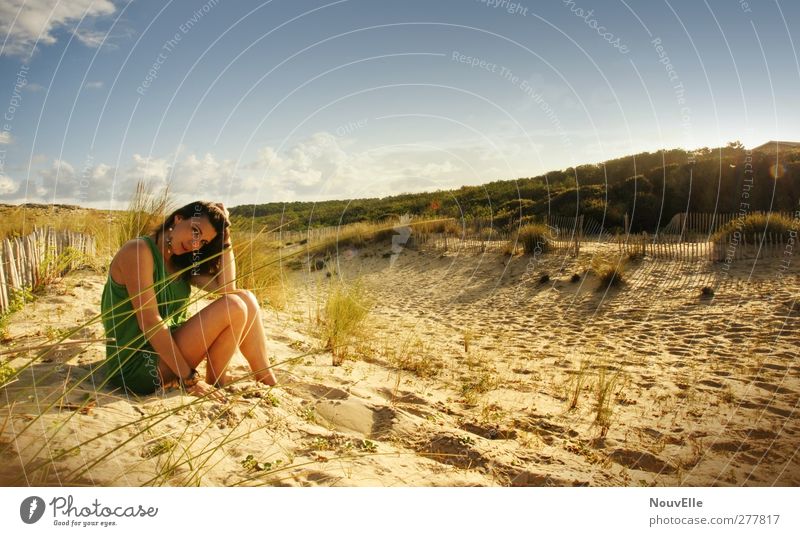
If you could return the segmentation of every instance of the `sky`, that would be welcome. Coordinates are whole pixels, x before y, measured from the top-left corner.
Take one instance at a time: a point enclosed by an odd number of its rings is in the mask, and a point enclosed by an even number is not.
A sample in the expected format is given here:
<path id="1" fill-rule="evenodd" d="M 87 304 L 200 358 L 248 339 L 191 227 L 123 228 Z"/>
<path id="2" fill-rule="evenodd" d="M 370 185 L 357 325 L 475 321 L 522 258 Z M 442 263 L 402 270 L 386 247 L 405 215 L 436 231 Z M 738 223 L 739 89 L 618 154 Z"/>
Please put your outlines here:
<path id="1" fill-rule="evenodd" d="M 553 0 L 511 2 L 507 0 L 282 0 L 260 1 L 206 0 L 4 0 L 0 5 L 0 203 L 68 203 L 97 208 L 124 208 L 138 180 L 156 189 L 168 183 L 177 203 L 203 199 L 239 204 L 375 197 L 450 188 L 525 177 L 638 152 L 672 148 L 718 147 L 736 139 L 751 147 L 770 140 L 800 140 L 800 66 L 795 41 L 800 42 L 800 2 L 785 0 Z"/>

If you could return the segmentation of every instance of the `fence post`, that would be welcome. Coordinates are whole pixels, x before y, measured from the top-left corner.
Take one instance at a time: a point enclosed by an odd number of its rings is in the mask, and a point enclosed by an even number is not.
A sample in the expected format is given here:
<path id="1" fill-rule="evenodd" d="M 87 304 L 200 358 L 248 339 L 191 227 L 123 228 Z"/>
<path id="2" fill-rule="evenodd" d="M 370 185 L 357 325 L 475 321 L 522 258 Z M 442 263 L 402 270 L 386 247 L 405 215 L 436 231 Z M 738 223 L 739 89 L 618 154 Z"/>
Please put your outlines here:
<path id="1" fill-rule="evenodd" d="M 642 257 L 646 256 L 647 250 L 647 232 L 643 230 L 642 235 Z"/>
<path id="2" fill-rule="evenodd" d="M 5 272 L 3 267 L 4 261 L 4 257 L 3 252 L 0 246 L 0 313 L 3 313 L 9 309 L 10 304 L 8 290 L 8 286 L 6 282 Z"/>

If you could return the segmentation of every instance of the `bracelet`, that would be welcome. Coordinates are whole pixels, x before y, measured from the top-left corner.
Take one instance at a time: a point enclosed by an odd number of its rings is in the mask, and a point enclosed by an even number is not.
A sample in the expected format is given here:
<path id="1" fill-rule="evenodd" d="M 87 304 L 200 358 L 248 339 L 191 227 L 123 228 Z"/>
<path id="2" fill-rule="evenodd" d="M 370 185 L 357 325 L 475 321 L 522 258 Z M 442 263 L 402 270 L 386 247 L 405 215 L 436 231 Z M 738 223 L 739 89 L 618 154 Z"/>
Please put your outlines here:
<path id="1" fill-rule="evenodd" d="M 188 387 L 192 387 L 197 384 L 200 380 L 198 373 L 196 369 L 191 369 L 189 375 L 185 378 L 179 378 L 178 382 L 180 386 L 184 389 Z"/>

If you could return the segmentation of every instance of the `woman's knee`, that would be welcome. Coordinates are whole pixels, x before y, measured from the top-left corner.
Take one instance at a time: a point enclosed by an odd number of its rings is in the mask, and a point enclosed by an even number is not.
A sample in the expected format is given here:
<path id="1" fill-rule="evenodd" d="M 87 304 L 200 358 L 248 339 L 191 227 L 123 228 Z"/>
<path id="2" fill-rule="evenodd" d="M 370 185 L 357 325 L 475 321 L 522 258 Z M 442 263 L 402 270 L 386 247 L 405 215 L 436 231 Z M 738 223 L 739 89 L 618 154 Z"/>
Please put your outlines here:
<path id="1" fill-rule="evenodd" d="M 218 298 L 218 302 L 223 304 L 231 323 L 237 323 L 246 321 L 248 316 L 248 306 L 244 299 L 238 295 L 231 293 Z"/>
<path id="2" fill-rule="evenodd" d="M 260 307 L 258 300 L 254 293 L 252 291 L 245 289 L 237 289 L 234 293 L 238 296 L 243 300 L 247 307 L 249 317 L 255 317 L 257 314 Z"/>
<path id="3" fill-rule="evenodd" d="M 258 299 L 252 291 L 247 289 L 237 289 L 234 293 L 238 296 L 247 304 L 249 308 L 254 309 L 258 309 L 259 305 Z"/>

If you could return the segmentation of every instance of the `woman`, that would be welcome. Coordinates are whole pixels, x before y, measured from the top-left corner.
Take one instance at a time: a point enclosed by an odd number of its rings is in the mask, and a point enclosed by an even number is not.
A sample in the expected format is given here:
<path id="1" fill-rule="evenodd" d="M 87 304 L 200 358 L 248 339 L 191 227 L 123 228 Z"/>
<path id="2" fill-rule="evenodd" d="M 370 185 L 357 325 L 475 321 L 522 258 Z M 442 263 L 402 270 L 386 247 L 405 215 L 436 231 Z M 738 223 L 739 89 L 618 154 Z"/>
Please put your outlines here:
<path id="1" fill-rule="evenodd" d="M 272 386 L 277 383 L 268 359 L 259 303 L 251 291 L 236 289 L 236 271 L 229 230 L 229 214 L 222 204 L 198 201 L 178 209 L 148 236 L 143 236 L 126 242 L 112 260 L 107 281 L 103 291 L 101 309 L 106 336 L 114 340 L 107 345 L 107 358 L 104 365 L 109 383 L 139 394 L 148 394 L 174 381 L 192 395 L 224 398 L 215 387 L 225 385 L 227 365 L 238 348 L 247 360 L 256 381 Z M 190 284 L 222 295 L 191 318 L 187 318 L 186 307 L 190 293 Z M 196 369 L 205 359 L 206 365 L 205 381 L 201 380 Z"/>

